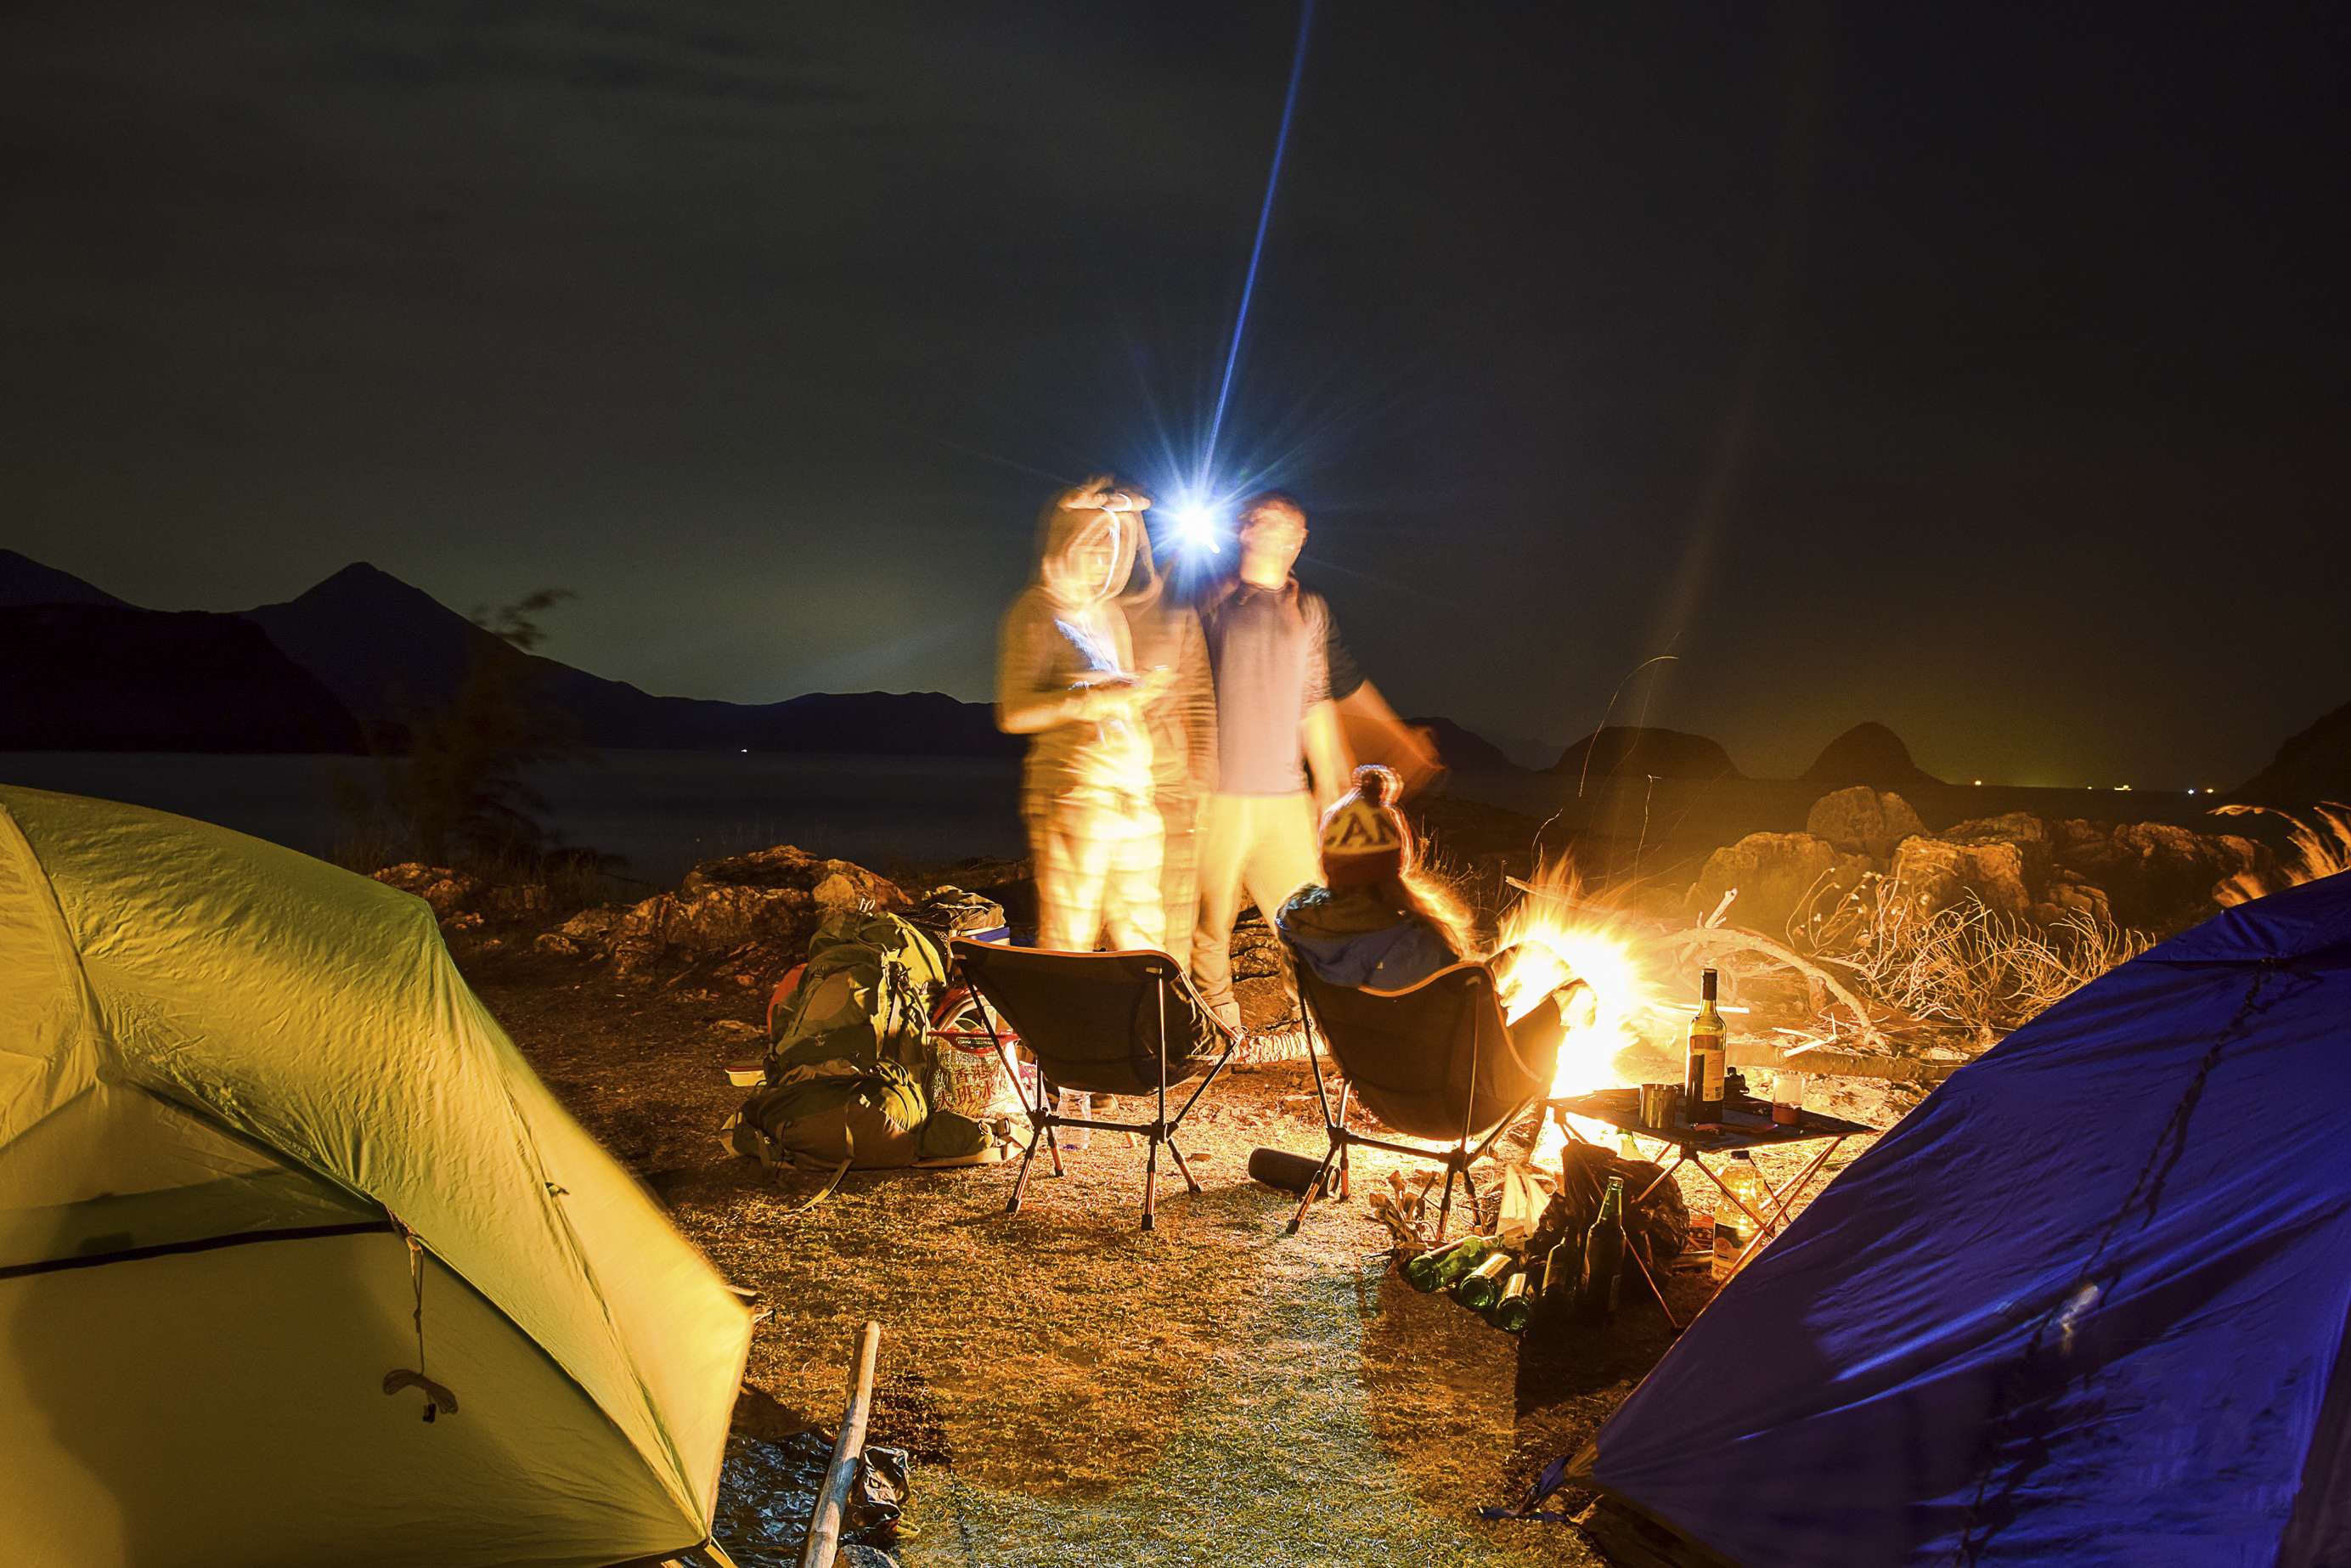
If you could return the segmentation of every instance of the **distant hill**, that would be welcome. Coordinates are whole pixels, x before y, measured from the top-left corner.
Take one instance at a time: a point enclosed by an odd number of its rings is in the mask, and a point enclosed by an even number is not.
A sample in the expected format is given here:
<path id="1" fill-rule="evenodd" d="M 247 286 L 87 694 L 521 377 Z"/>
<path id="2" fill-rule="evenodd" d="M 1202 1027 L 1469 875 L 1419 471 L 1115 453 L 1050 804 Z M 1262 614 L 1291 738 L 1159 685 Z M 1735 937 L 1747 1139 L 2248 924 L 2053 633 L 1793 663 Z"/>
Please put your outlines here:
<path id="1" fill-rule="evenodd" d="M 1526 772 L 1496 744 L 1453 720 L 1439 716 L 1407 718 L 1406 725 L 1428 729 L 1436 745 L 1440 761 L 1448 768 L 1482 772 Z"/>
<path id="2" fill-rule="evenodd" d="M 0 607 L 58 604 L 97 605 L 129 608 L 124 601 L 72 575 L 47 566 L 12 549 L 0 549 Z"/>
<path id="3" fill-rule="evenodd" d="M 1885 725 L 1865 721 L 1831 741 L 1802 776 L 1802 781 L 1829 789 L 1864 784 L 1881 790 L 1899 790 L 1942 783 L 1916 766 L 1905 743 Z"/>
<path id="4" fill-rule="evenodd" d="M 2351 800 L 2351 703 L 2346 703 L 2316 719 L 2311 726 L 2283 742 L 2266 768 L 2231 792 L 2231 799 L 2285 807 L 2307 805 L 2322 800 Z"/>
<path id="5" fill-rule="evenodd" d="M 396 747 L 413 713 L 445 706 L 475 657 L 517 660 L 535 699 L 572 716 L 587 746 L 667 750 L 709 747 L 941 757 L 1014 757 L 1024 743 L 998 733 L 988 706 L 935 694 L 815 694 L 777 703 L 726 703 L 653 694 L 509 646 L 420 589 L 359 561 L 296 598 L 232 617 L 144 612 L 16 552 L 0 552 L 0 602 L 70 601 L 131 616 L 102 628 L 118 645 L 94 651 L 69 677 L 90 717 L 57 729 L 68 715 L 9 702 L 0 724 L 5 734 L 75 734 L 73 740 L 18 740 L 22 747 L 142 750 L 135 736 L 187 733 L 172 744 L 152 739 L 152 750 L 353 750 L 361 733 Z M 193 673 L 165 674 L 159 663 L 187 657 L 204 675 L 204 712 L 168 725 L 150 696 L 187 684 Z M 196 629 L 206 622 L 246 627 L 246 634 Z M 47 641 L 39 656 L 61 662 L 67 647 Z M 303 678 L 303 696 L 290 694 L 288 670 Z M 26 659 L 33 655 L 33 630 L 21 627 Z M 339 718 L 319 717 L 321 695 Z"/>
<path id="6" fill-rule="evenodd" d="M 290 660 L 251 622 L 233 614 L 152 612 L 113 603 L 46 603 L 0 608 L 0 669 L 38 673 L 37 678 L 8 682 L 0 707 L 0 750 L 132 750 L 258 752 L 353 752 L 361 749 L 361 729 L 353 716 L 319 680 Z"/>
<path id="7" fill-rule="evenodd" d="M 1569 746 L 1550 771 L 1555 774 L 1597 780 L 1621 774 L 1632 777 L 1650 775 L 1664 779 L 1705 779 L 1741 777 L 1722 746 L 1708 737 L 1667 729 L 1641 727 L 1605 727 Z"/>

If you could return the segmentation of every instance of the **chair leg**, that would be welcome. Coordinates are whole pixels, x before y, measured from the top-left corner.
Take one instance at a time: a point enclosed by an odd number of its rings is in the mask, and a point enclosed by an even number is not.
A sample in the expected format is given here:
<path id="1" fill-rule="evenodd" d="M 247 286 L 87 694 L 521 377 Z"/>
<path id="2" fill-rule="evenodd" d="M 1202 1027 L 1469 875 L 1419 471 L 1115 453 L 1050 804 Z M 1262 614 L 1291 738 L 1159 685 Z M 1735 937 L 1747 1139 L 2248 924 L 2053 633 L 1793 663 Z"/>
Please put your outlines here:
<path id="1" fill-rule="evenodd" d="M 1297 1209 L 1287 1226 L 1287 1233 L 1294 1235 L 1298 1232 L 1308 1209 L 1321 1191 L 1324 1181 L 1345 1145 L 1343 1141 L 1334 1137 L 1323 1160 L 1305 1187 Z"/>
<path id="2" fill-rule="evenodd" d="M 1204 1190 L 1193 1176 L 1182 1152 L 1171 1134 L 1165 1141 L 1167 1147 L 1186 1182 L 1190 1192 L 1194 1195 L 1198 1195 Z"/>
<path id="3" fill-rule="evenodd" d="M 1017 1213 L 1023 1200 L 1026 1186 L 1030 1175 L 1030 1168 L 1044 1131 L 1032 1125 L 1032 1134 L 1019 1167 L 1015 1186 L 1007 1205 L 1007 1213 Z"/>
<path id="4" fill-rule="evenodd" d="M 1351 1154 L 1351 1144 L 1343 1141 L 1339 1149 L 1337 1201 L 1345 1202 L 1352 1198 Z M 1350 1097 L 1352 1093 L 1352 1082 L 1343 1083 L 1340 1099 L 1339 1120 L 1342 1126 L 1345 1125 Z"/>
<path id="5" fill-rule="evenodd" d="M 1444 1242 L 1447 1227 L 1456 1176 L 1462 1174 L 1448 1161 L 1446 1184 L 1440 1206 L 1439 1215 L 1435 1238 L 1435 1244 L 1441 1246 Z"/>
<path id="6" fill-rule="evenodd" d="M 1142 1222 L 1142 1228 L 1147 1232 L 1155 1228 L 1156 1162 L 1159 1146 L 1166 1129 L 1165 1096 L 1167 1045 L 1165 1029 L 1165 980 L 1162 977 L 1155 984 L 1155 999 L 1158 1017 L 1156 1118 L 1149 1136 L 1150 1140 L 1146 1156 L 1146 1175 Z"/>

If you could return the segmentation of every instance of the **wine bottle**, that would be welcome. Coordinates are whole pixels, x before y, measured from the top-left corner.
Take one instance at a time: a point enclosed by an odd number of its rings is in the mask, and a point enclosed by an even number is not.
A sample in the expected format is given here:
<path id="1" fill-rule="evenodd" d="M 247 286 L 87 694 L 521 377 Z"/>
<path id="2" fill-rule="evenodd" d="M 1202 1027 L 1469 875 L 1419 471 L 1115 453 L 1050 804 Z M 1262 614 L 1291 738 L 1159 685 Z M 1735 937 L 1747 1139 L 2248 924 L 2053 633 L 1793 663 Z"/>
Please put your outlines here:
<path id="1" fill-rule="evenodd" d="M 1577 1315 L 1587 1322 L 1604 1322 L 1616 1310 L 1626 1238 L 1623 1221 L 1624 1186 L 1622 1177 L 1611 1176 L 1597 1217 L 1586 1235 L 1576 1297 Z"/>
<path id="2" fill-rule="evenodd" d="M 1582 1258 L 1581 1239 L 1570 1232 L 1562 1236 L 1547 1255 L 1541 1286 L 1542 1296 L 1562 1305 L 1572 1304 L 1576 1290 Z"/>
<path id="3" fill-rule="evenodd" d="M 1534 1298 L 1531 1286 L 1529 1270 L 1521 1270 L 1511 1274 L 1503 1288 L 1500 1297 L 1489 1314 L 1489 1322 L 1505 1333 L 1519 1333 L 1525 1331 L 1532 1315 Z"/>
<path id="4" fill-rule="evenodd" d="M 1516 1260 L 1508 1252 L 1498 1249 L 1486 1255 L 1451 1287 L 1454 1299 L 1470 1311 L 1481 1313 L 1490 1309 L 1500 1297 L 1502 1275 L 1515 1265 Z"/>
<path id="5" fill-rule="evenodd" d="M 1405 1265 L 1405 1278 L 1417 1289 L 1429 1292 L 1447 1288 L 1478 1263 L 1493 1242 L 1491 1238 L 1472 1235 L 1414 1258 Z"/>
<path id="6" fill-rule="evenodd" d="M 1684 1100 L 1687 1116 L 1691 1124 L 1719 1124 L 1723 1118 L 1726 1057 L 1724 1022 L 1717 1009 L 1718 985 L 1717 970 L 1709 968 L 1702 972 L 1701 1006 L 1688 1028 Z"/>

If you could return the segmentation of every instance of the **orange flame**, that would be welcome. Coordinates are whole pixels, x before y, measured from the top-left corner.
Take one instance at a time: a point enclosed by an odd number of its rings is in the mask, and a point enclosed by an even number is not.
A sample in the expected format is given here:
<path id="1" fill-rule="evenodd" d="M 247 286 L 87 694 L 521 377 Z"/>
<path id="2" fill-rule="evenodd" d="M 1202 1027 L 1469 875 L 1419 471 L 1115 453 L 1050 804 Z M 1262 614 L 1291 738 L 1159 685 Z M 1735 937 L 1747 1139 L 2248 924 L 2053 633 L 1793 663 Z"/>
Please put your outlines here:
<path id="1" fill-rule="evenodd" d="M 1541 868 L 1520 900 L 1501 920 L 1496 977 L 1507 1017 L 1514 1022 L 1560 987 L 1579 978 L 1589 988 L 1569 1009 L 1570 1028 L 1562 1047 L 1551 1092 L 1554 1098 L 1621 1084 L 1626 1081 L 1617 1063 L 1623 1051 L 1639 1042 L 1634 1020 L 1656 997 L 1639 954 L 1640 941 L 1624 918 L 1585 899 L 1571 862 L 1562 859 Z"/>

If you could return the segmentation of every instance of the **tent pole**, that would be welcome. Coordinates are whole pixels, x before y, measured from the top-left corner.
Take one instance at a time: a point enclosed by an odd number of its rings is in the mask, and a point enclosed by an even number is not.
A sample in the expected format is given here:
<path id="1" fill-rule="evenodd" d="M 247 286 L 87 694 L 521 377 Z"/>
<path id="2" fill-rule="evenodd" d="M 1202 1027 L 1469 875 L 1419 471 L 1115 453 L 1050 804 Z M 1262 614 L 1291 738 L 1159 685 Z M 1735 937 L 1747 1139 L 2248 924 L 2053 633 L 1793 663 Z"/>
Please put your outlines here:
<path id="1" fill-rule="evenodd" d="M 832 1568 L 839 1551 L 841 1528 L 848 1495 L 864 1446 L 866 1424 L 876 1375 L 881 1323 L 870 1321 L 865 1323 L 851 1370 L 850 1392 L 834 1452 L 821 1486 L 799 1562 L 800 1568 Z"/>

